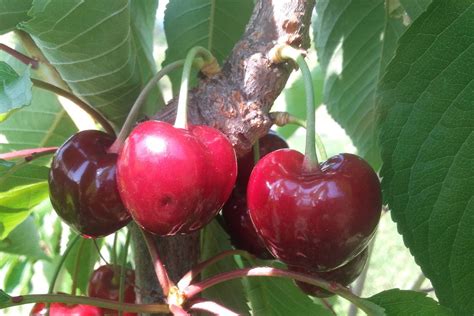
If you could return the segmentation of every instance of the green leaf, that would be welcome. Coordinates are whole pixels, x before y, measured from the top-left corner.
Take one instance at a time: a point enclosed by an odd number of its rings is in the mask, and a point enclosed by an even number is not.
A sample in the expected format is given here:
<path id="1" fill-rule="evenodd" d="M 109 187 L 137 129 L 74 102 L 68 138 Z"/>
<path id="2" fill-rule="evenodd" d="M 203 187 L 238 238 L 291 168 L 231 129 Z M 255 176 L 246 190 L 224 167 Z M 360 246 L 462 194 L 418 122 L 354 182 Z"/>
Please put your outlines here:
<path id="1" fill-rule="evenodd" d="M 177 60 L 185 58 L 186 54 L 192 47 L 199 46 L 207 48 L 217 59 L 221 63 L 225 60 L 236 43 L 242 36 L 253 9 L 254 1 L 250 0 L 171 0 L 167 6 L 165 13 L 164 23 L 164 27 L 168 45 L 166 56 L 163 66 L 167 65 Z M 170 79 L 172 83 L 174 92 L 178 91 L 181 74 L 175 72 L 170 75 Z"/>
<path id="2" fill-rule="evenodd" d="M 204 297 L 211 299 L 220 303 L 237 313 L 248 315 L 248 310 L 247 301 L 241 279 L 236 279 L 219 284 L 210 288 L 204 292 Z M 227 235 L 215 219 L 203 229 L 202 237 L 201 255 L 203 261 L 223 251 L 232 249 Z M 239 267 L 232 257 L 228 257 L 207 268 L 202 275 L 203 279 L 219 273 L 238 269 Z"/>
<path id="3" fill-rule="evenodd" d="M 319 0 L 316 6 L 317 16 L 313 24 L 315 44 L 321 66 L 325 74 L 325 81 L 323 93 L 323 102 L 328 106 L 328 111 L 333 117 L 345 130 L 351 138 L 359 153 L 377 170 L 380 165 L 380 151 L 376 139 L 376 89 L 380 75 L 393 55 L 398 38 L 404 30 L 400 5 L 395 2 L 386 10 L 384 5 L 385 0 L 366 1 L 358 0 Z"/>
<path id="4" fill-rule="evenodd" d="M 40 246 L 40 240 L 39 235 L 34 219 L 30 216 L 20 224 L 13 230 L 10 233 L 6 238 L 0 241 L 0 252 L 2 252 L 19 255 L 23 255 L 28 257 L 28 259 L 46 259 L 48 258 Z"/>
<path id="5" fill-rule="evenodd" d="M 322 315 L 320 316 L 333 315 L 326 308 L 313 302 L 310 298 L 297 288 L 293 282 L 287 279 L 267 277 L 253 277 L 244 279 L 244 282 L 252 311 L 252 315 L 256 316 L 273 315 Z M 277 267 L 281 268 L 281 265 Z"/>
<path id="6" fill-rule="evenodd" d="M 14 188 L 18 186 L 22 186 L 41 182 L 45 182 L 48 178 L 49 168 L 42 166 L 34 165 L 30 163 L 19 163 L 15 165 L 10 167 L 5 167 L 0 165 L 0 192 L 5 192 Z"/>
<path id="7" fill-rule="evenodd" d="M 474 232 L 474 135 L 473 131 L 474 121 L 474 82 L 471 77 L 474 66 L 474 50 L 472 33 L 474 17 L 474 6 L 472 1 L 446 1 L 436 0 L 412 25 L 400 40 L 396 56 L 389 66 L 380 86 L 381 130 L 380 138 L 383 158 L 382 181 L 385 197 L 391 209 L 392 218 L 397 222 L 399 232 L 425 274 L 431 281 L 442 304 L 450 307 L 459 315 L 472 315 L 474 311 Z"/>
<path id="8" fill-rule="evenodd" d="M 94 270 L 94 266 L 97 261 L 99 257 L 97 250 L 94 244 L 94 240 L 92 239 L 81 238 L 74 246 L 67 258 L 65 262 L 65 266 L 69 275 L 73 278 L 76 267 L 76 263 L 78 264 L 77 281 L 77 287 L 82 294 L 87 294 L 87 287 L 90 276 Z M 70 241 L 78 234 L 71 232 L 68 243 L 72 242 Z M 97 239 L 96 241 L 98 244 L 99 250 L 103 242 L 103 239 Z M 81 243 L 83 244 L 81 247 Z"/>
<path id="9" fill-rule="evenodd" d="M 46 181 L 27 185 L 19 186 L 5 192 L 0 192 L 0 240 L 6 238 L 11 231 L 18 225 L 25 220 L 32 211 L 34 207 L 48 197 L 48 185 Z"/>
<path id="10" fill-rule="evenodd" d="M 406 315 L 429 316 L 449 316 L 454 315 L 451 310 L 443 306 L 439 305 L 439 303 L 428 297 L 426 293 L 422 293 L 413 291 L 404 291 L 397 289 L 391 289 L 377 294 L 369 298 L 370 301 L 384 308 L 387 316 L 402 316 Z"/>
<path id="11" fill-rule="evenodd" d="M 118 124 L 122 123 L 144 84 L 147 78 L 142 72 L 145 68 L 148 75 L 153 66 L 148 58 L 151 54 L 149 40 L 144 37 L 145 30 L 137 31 L 136 26 L 141 24 L 132 24 L 131 1 L 125 0 L 84 1 L 76 0 L 53 1 L 43 0 L 35 0 L 29 14 L 33 18 L 19 26 L 31 35 L 46 57 L 58 71 L 63 79 L 71 88 L 76 95 L 85 99 L 112 121 Z M 147 8 L 141 12 L 150 16 L 154 16 L 155 1 L 149 1 L 143 4 L 133 4 L 138 7 Z M 132 19 L 139 19 L 144 17 L 136 15 Z M 147 28 L 147 32 L 152 32 Z M 148 17 L 144 20 L 149 21 Z"/>
<path id="12" fill-rule="evenodd" d="M 433 0 L 399 0 L 402 5 L 406 11 L 411 20 L 416 20 L 428 7 L 432 1 Z"/>
<path id="13" fill-rule="evenodd" d="M 139 71 L 144 79 L 143 84 L 145 84 L 156 72 L 155 60 L 153 56 L 153 44 L 154 36 L 156 11 L 158 6 L 158 0 L 149 0 L 145 1 L 131 1 L 130 4 L 131 26 L 134 40 L 139 44 L 137 45 L 138 63 Z M 165 104 L 160 91 L 157 86 L 150 94 L 145 105 L 143 107 L 142 112 L 150 116 L 156 113 L 157 109 Z"/>
<path id="14" fill-rule="evenodd" d="M 27 13 L 30 8 L 32 4 L 32 0 L 0 0 L 0 34 L 6 33 L 14 29 L 17 24 L 28 19 Z"/>
<path id="15" fill-rule="evenodd" d="M 0 122 L 4 121 L 12 112 L 28 105 L 31 103 L 32 95 L 31 89 L 32 87 L 32 83 L 30 79 L 30 72 L 28 67 L 22 75 L 18 75 L 13 68 L 6 63 L 0 61 Z"/>
<path id="16" fill-rule="evenodd" d="M 304 82 L 300 74 L 290 87 L 284 89 L 283 93 L 284 93 L 286 109 L 284 110 L 301 119 L 306 120 L 306 100 L 305 98 L 306 94 L 304 86 Z M 311 70 L 314 92 L 315 90 L 315 103 L 317 107 L 322 104 L 322 94 L 324 78 L 323 73 L 319 65 Z M 278 133 L 285 138 L 289 138 L 296 130 L 299 127 L 295 125 L 286 125 L 286 126 L 278 128 Z"/>

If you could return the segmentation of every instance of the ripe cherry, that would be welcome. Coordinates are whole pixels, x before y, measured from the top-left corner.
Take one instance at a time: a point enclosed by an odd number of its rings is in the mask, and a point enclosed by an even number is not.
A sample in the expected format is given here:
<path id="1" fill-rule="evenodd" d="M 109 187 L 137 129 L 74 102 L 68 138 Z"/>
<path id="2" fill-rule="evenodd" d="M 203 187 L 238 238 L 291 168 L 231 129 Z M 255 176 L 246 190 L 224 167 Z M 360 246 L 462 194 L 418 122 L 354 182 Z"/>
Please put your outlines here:
<path id="1" fill-rule="evenodd" d="M 60 218 L 85 237 L 100 237 L 108 235 L 118 230 L 130 222 L 131 218 L 121 201 L 116 184 L 116 165 L 117 155 L 106 151 L 114 141 L 113 137 L 103 132 L 94 130 L 86 130 L 78 133 L 69 138 L 58 150 L 53 159 L 49 176 L 50 199 L 55 210 Z"/>
<path id="2" fill-rule="evenodd" d="M 119 281 L 120 269 L 115 267 L 112 265 L 103 265 L 94 271 L 89 279 L 88 288 L 88 294 L 90 297 L 94 297 L 116 301 L 119 301 Z M 134 270 L 126 269 L 125 274 L 124 303 L 135 303 L 135 299 L 136 299 L 134 287 L 135 283 L 135 275 Z M 104 312 L 111 315 L 117 315 L 118 311 L 105 309 Z M 123 315 L 128 316 L 138 315 L 135 313 L 124 312 Z"/>
<path id="3" fill-rule="evenodd" d="M 296 272 L 300 272 L 312 275 L 323 279 L 329 282 L 335 282 L 340 284 L 346 286 L 353 282 L 362 272 L 367 262 L 368 256 L 368 248 L 365 248 L 363 251 L 350 261 L 342 266 L 336 269 L 324 272 L 319 272 L 304 268 L 296 267 L 289 267 L 289 269 Z M 322 298 L 323 297 L 328 297 L 334 295 L 334 294 L 324 289 L 303 282 L 295 281 L 298 287 L 304 292 L 309 295 Z"/>
<path id="4" fill-rule="evenodd" d="M 103 316 L 104 312 L 101 308 L 93 306 L 87 305 L 83 305 L 79 304 L 69 305 L 62 303 L 51 303 L 49 316 L 62 316 L 66 315 L 71 316 Z M 30 313 L 30 316 L 42 316 L 47 315 L 47 309 L 45 303 L 36 303 Z"/>
<path id="5" fill-rule="evenodd" d="M 231 196 L 222 209 L 222 213 L 224 221 L 224 227 L 230 236 L 232 244 L 237 248 L 245 250 L 262 259 L 272 259 L 273 257 L 266 248 L 263 242 L 257 234 L 249 216 L 246 193 L 248 180 L 254 165 L 254 159 L 253 150 L 244 156 L 238 159 L 238 173 L 236 185 L 232 192 Z M 288 148 L 286 141 L 276 134 L 271 132 L 259 139 L 259 150 L 260 158 L 271 152 L 283 148 Z"/>
<path id="6" fill-rule="evenodd" d="M 123 201 L 136 222 L 145 229 L 161 236 L 190 233 L 203 227 L 215 216 L 228 198 L 235 182 L 237 170 L 235 153 L 229 141 L 219 130 L 206 126 L 191 126 L 187 129 L 176 128 L 167 123 L 158 121 L 148 121 L 138 125 L 129 135 L 119 156 L 117 174 L 118 187 Z"/>
<path id="7" fill-rule="evenodd" d="M 250 216 L 258 233 L 262 238 L 266 246 L 274 256 L 289 265 L 309 268 L 319 271 L 332 270 L 348 262 L 365 248 L 372 237 L 379 221 L 381 210 L 381 191 L 379 179 L 371 167 L 358 156 L 350 154 L 340 154 L 332 157 L 313 171 L 307 171 L 303 166 L 304 155 L 294 150 L 282 149 L 269 154 L 258 162 L 250 177 L 247 193 Z"/>

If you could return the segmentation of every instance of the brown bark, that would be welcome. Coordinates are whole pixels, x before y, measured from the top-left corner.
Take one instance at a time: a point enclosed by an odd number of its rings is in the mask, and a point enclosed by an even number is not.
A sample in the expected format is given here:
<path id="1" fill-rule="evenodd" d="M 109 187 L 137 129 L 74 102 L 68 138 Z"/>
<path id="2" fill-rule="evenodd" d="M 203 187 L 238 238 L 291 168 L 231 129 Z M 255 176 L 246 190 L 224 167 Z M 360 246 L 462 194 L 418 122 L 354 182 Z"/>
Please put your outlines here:
<path id="1" fill-rule="evenodd" d="M 293 68 L 288 64 L 274 65 L 266 55 L 276 43 L 285 43 L 297 48 L 307 49 L 309 45 L 309 29 L 314 0 L 260 0 L 256 4 L 243 38 L 237 43 L 223 67 L 222 72 L 211 78 L 205 78 L 189 93 L 188 116 L 191 123 L 210 125 L 224 132 L 230 140 L 239 155 L 248 151 L 257 139 L 267 133 L 272 123 L 268 113 L 274 101 L 284 87 Z M 172 273 L 173 281 L 183 274 L 199 259 L 199 235 L 179 236 L 171 238 L 157 238 L 160 252 Z M 140 243 L 134 243 L 140 248 L 136 250 L 138 268 L 147 270 L 137 273 L 141 288 L 156 289 L 156 285 L 151 285 L 153 269 L 151 264 L 142 264 L 147 253 L 142 253 Z M 177 102 L 175 98 L 157 115 L 157 119 L 171 122 L 175 119 Z"/>

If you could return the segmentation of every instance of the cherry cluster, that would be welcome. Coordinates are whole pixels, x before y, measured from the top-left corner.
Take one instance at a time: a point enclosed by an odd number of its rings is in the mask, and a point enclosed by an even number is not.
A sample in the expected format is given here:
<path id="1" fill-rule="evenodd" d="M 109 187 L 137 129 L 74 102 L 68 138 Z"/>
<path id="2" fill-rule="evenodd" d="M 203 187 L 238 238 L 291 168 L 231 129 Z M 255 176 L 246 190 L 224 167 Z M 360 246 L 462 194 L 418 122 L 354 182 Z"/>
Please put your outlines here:
<path id="1" fill-rule="evenodd" d="M 338 154 L 319 164 L 315 150 L 313 93 L 310 83 L 307 101 L 308 128 L 305 155 L 288 148 L 288 144 L 276 134 L 270 133 L 258 140 L 253 153 L 237 159 L 231 143 L 220 131 L 208 126 L 188 125 L 186 114 L 187 84 L 182 84 L 175 125 L 154 120 L 139 123 L 127 136 L 121 133 L 117 139 L 101 131 L 81 131 L 70 138 L 58 149 L 53 159 L 49 176 L 50 198 L 55 211 L 64 221 L 83 236 L 89 238 L 103 237 L 115 232 L 133 220 L 145 231 L 163 237 L 190 233 L 200 230 L 222 211 L 221 223 L 229 234 L 234 247 L 247 251 L 262 259 L 276 259 L 286 264 L 290 271 L 299 272 L 344 285 L 351 283 L 361 272 L 368 258 L 368 246 L 379 221 L 382 201 L 380 183 L 376 173 L 364 160 L 354 154 Z M 95 272 L 91 280 L 92 284 L 98 279 L 110 289 L 114 279 L 109 266 Z M 306 81 L 311 82 L 310 73 L 300 52 L 289 47 L 286 53 L 293 56 L 304 73 Z M 329 292 L 315 286 L 296 282 L 305 293 L 319 297 L 330 296 Z M 106 294 L 100 287 L 89 285 L 89 295 L 117 300 L 117 292 Z M 192 49 L 184 64 L 183 79 L 189 75 L 193 60 Z M 135 301 L 125 292 L 126 301 Z M 285 56 L 285 49 L 279 56 Z"/>

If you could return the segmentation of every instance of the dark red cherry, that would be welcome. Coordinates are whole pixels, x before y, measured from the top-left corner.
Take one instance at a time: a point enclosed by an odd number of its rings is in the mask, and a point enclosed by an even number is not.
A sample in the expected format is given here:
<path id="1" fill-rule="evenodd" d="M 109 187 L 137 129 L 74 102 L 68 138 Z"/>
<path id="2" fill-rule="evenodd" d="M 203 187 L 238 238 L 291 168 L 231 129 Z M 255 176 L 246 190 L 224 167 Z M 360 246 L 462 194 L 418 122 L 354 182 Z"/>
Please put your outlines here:
<path id="1" fill-rule="evenodd" d="M 49 315 L 52 316 L 103 316 L 104 314 L 103 310 L 98 307 L 87 305 L 73 304 L 75 305 L 69 305 L 62 303 L 50 303 L 50 311 Z M 30 316 L 43 316 L 47 315 L 47 309 L 44 303 L 36 303 L 30 313 Z"/>
<path id="2" fill-rule="evenodd" d="M 269 154 L 258 162 L 250 177 L 247 193 L 250 215 L 258 234 L 261 236 L 266 246 L 274 256 L 289 265 L 309 268 L 319 271 L 332 270 L 348 262 L 364 249 L 372 237 L 379 221 L 381 210 L 381 188 L 377 175 L 369 165 L 358 156 L 350 154 L 340 154 L 332 157 L 320 165 L 320 170 L 309 172 L 303 170 L 303 155 L 295 150 L 282 149 Z"/>
<path id="3" fill-rule="evenodd" d="M 249 216 L 247 204 L 246 191 L 242 191 L 238 186 L 232 192 L 231 196 L 222 209 L 222 213 L 224 221 L 224 227 L 230 237 L 232 243 L 235 248 L 245 250 L 259 258 L 264 259 L 272 259 L 273 257 L 266 248 L 263 242 L 257 234 Z"/>
<path id="4" fill-rule="evenodd" d="M 272 259 L 273 257 L 268 251 L 260 238 L 257 234 L 249 215 L 248 211 L 246 194 L 247 188 L 247 182 L 254 165 L 254 158 L 253 151 L 252 151 L 237 160 L 238 164 L 238 173 L 236 185 L 229 199 L 225 204 L 222 210 L 224 222 L 224 227 L 230 236 L 232 244 L 237 248 L 245 250 L 262 259 Z M 286 141 L 272 131 L 259 139 L 259 150 L 260 158 L 271 152 L 283 148 L 288 148 Z"/>
<path id="5" fill-rule="evenodd" d="M 138 125 L 129 135 L 119 156 L 117 174 L 118 187 L 123 201 L 136 222 L 145 229 L 161 236 L 190 233 L 203 227 L 216 215 L 228 198 L 235 182 L 237 170 L 235 153 L 229 141 L 219 130 L 206 126 L 191 126 L 187 129 L 176 128 L 167 123 L 158 121 L 148 121 Z"/>
<path id="6" fill-rule="evenodd" d="M 58 150 L 53 159 L 49 176 L 49 182 L 50 198 L 53 206 L 59 217 L 79 233 L 87 237 L 100 237 L 108 235 L 118 230 L 130 222 L 131 218 L 121 201 L 116 184 L 116 168 L 117 154 L 106 152 L 114 141 L 113 137 L 103 132 L 95 130 L 86 130 L 78 133 L 69 138 Z"/>
<path id="7" fill-rule="evenodd" d="M 116 301 L 119 301 L 119 285 L 120 269 L 115 269 L 114 265 L 104 265 L 95 270 L 90 277 L 88 285 L 88 294 L 90 297 L 94 297 Z M 135 292 L 134 288 L 135 282 L 135 275 L 134 270 L 126 269 L 125 274 L 124 303 L 135 303 Z M 118 315 L 118 311 L 103 309 L 107 314 L 114 315 Z M 123 316 L 133 316 L 138 314 L 134 313 L 124 312 Z"/>
<path id="8" fill-rule="evenodd" d="M 265 135 L 259 139 L 259 150 L 260 158 L 264 157 L 267 154 L 276 150 L 289 147 L 286 141 L 277 134 L 270 130 L 268 134 Z M 237 177 L 236 186 L 247 186 L 249 178 L 254 167 L 254 158 L 253 149 L 251 151 L 237 160 L 238 166 L 238 173 Z"/>
<path id="9" fill-rule="evenodd" d="M 362 272 L 367 262 L 368 256 L 368 248 L 365 248 L 362 252 L 350 261 L 342 266 L 333 270 L 324 272 L 319 272 L 304 268 L 296 267 L 289 267 L 289 270 L 309 274 L 323 279 L 329 282 L 334 282 L 346 286 L 353 282 Z M 323 297 L 328 297 L 334 295 L 334 294 L 324 289 L 303 282 L 295 281 L 298 287 L 304 292 L 309 295 L 322 298 Z"/>

